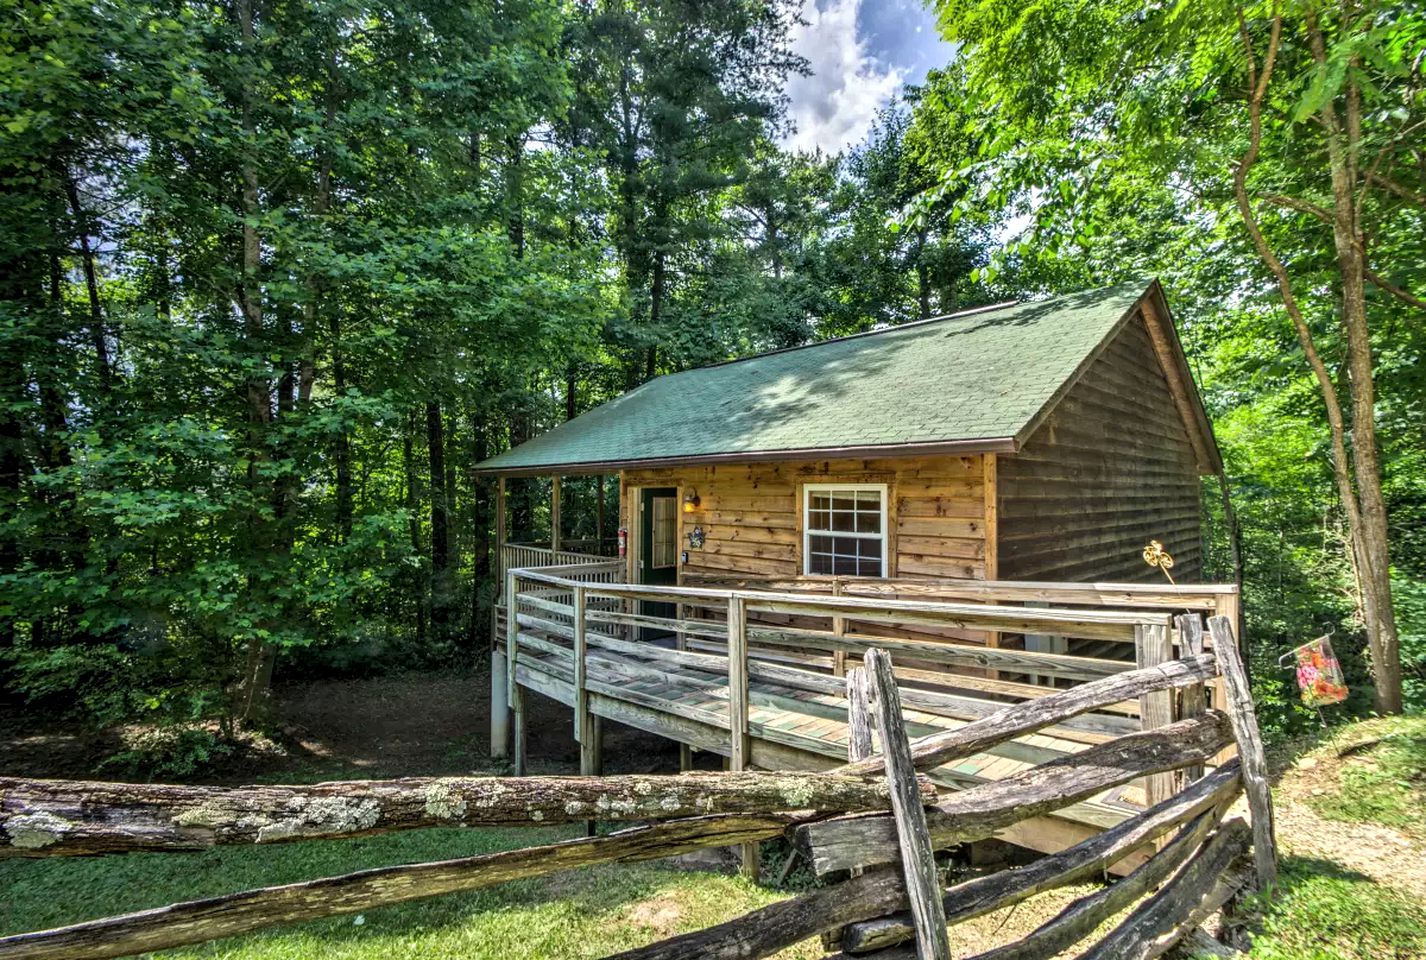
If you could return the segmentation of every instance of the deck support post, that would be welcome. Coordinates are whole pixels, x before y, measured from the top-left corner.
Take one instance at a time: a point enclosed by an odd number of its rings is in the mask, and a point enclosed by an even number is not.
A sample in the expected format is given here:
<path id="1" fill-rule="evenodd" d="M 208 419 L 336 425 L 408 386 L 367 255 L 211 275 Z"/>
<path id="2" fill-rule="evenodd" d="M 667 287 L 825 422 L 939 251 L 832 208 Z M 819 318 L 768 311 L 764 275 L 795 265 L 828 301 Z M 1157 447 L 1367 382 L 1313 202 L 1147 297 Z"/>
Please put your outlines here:
<path id="1" fill-rule="evenodd" d="M 517 678 L 518 652 L 518 576 L 513 571 L 506 573 L 505 590 L 506 616 L 506 698 L 509 709 L 513 712 L 513 763 L 516 775 L 523 775 L 525 762 L 524 750 L 525 746 L 524 706 Z"/>
<path id="2" fill-rule="evenodd" d="M 679 742 L 679 766 L 680 772 L 687 772 L 693 769 L 693 751 L 691 746 L 684 742 Z M 688 649 L 686 633 L 681 629 L 675 633 L 675 650 L 684 651 Z M 679 624 L 683 624 L 688 611 L 683 603 L 675 604 L 675 616 Z"/>
<path id="3" fill-rule="evenodd" d="M 748 664 L 746 601 L 743 597 L 735 595 L 729 599 L 727 614 L 728 646 L 729 714 L 731 743 L 729 768 L 735 772 L 748 769 L 750 754 Z M 759 874 L 759 848 L 757 843 L 741 844 L 742 873 L 756 882 Z"/>
<path id="4" fill-rule="evenodd" d="M 575 586 L 571 598 L 573 629 L 575 739 L 579 744 L 581 776 L 594 776 L 602 773 L 602 721 L 590 712 L 588 703 L 587 668 L 586 587 Z M 587 819 L 584 823 L 586 836 L 593 837 L 596 833 L 596 821 Z"/>
<path id="5" fill-rule="evenodd" d="M 847 651 L 839 646 L 832 654 L 832 676 L 837 677 L 844 677 L 847 673 L 846 667 Z M 832 629 L 834 634 L 840 638 L 846 634 L 846 622 L 845 617 L 835 615 L 832 619 Z M 832 586 L 832 597 L 838 597 L 842 596 L 842 586 L 840 580 L 834 580 Z"/>
<path id="6" fill-rule="evenodd" d="M 1137 665 L 1141 668 L 1157 666 L 1173 659 L 1172 640 L 1168 627 L 1164 625 L 1136 625 L 1135 630 L 1135 645 Z M 1175 720 L 1173 706 L 1174 694 L 1173 690 L 1163 690 L 1140 695 L 1141 729 L 1147 731 L 1170 724 Z M 1176 789 L 1178 776 L 1174 771 L 1149 775 L 1146 779 L 1146 804 L 1152 806 L 1172 796 Z"/>
<path id="7" fill-rule="evenodd" d="M 574 668 L 574 738 L 583 746 L 588 734 L 589 720 L 587 684 L 587 649 L 585 605 L 585 587 L 575 586 L 572 591 L 571 605 L 572 611 L 572 633 Z"/>
<path id="8" fill-rule="evenodd" d="M 507 696 L 506 667 L 506 658 L 504 653 L 498 650 L 492 650 L 490 676 L 490 734 L 489 751 L 492 758 L 499 759 L 508 756 L 510 707 Z"/>
<path id="9" fill-rule="evenodd" d="M 561 518 L 562 484 L 560 475 L 552 475 L 551 480 L 550 525 L 552 551 L 558 552 L 562 549 Z M 555 563 L 561 562 L 556 558 Z"/>

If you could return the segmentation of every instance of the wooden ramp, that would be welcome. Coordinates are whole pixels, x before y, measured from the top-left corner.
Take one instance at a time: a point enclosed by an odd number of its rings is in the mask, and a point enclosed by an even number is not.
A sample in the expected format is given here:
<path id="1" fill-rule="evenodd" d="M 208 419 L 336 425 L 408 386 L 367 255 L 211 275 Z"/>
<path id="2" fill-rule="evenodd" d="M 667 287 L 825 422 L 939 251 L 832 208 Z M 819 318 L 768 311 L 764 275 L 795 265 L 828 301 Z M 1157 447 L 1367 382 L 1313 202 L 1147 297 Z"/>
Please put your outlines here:
<path id="1" fill-rule="evenodd" d="M 696 650 L 676 650 L 659 644 L 591 636 L 585 660 L 587 705 L 589 713 L 727 757 L 732 753 L 729 687 L 725 644 L 699 640 Z M 843 680 L 827 669 L 773 663 L 749 659 L 747 730 L 751 765 L 765 769 L 824 770 L 847 762 L 849 734 Z M 995 781 L 1139 728 L 1135 717 L 1096 715 L 1020 738 L 928 772 L 933 781 L 952 790 Z M 1047 815 L 1025 821 L 1006 831 L 1005 840 L 1046 852 L 1055 852 L 1143 811 L 1144 787 L 1137 781 Z M 523 625 L 518 633 L 515 677 L 519 686 L 576 708 L 575 649 L 556 624 L 549 629 Z M 903 692 L 903 709 L 909 735 L 915 738 L 956 727 L 1007 706 L 1004 702 L 907 688 Z M 523 745 L 517 744 L 517 764 L 522 762 Z M 501 639 L 495 649 L 503 655 L 507 644 Z"/>

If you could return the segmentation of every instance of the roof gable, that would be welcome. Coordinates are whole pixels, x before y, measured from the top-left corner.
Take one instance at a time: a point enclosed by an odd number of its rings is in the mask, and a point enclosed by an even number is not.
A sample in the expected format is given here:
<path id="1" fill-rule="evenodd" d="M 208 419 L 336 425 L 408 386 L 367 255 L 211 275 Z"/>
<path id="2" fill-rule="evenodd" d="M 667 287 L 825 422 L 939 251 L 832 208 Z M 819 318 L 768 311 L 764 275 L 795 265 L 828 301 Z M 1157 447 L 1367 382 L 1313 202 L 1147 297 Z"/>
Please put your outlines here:
<path id="1" fill-rule="evenodd" d="M 503 473 L 576 472 L 663 462 L 704 462 L 731 459 L 911 452 L 1013 450 L 1147 295 L 1141 283 L 959 314 L 661 376 L 478 466 L 478 471 Z"/>

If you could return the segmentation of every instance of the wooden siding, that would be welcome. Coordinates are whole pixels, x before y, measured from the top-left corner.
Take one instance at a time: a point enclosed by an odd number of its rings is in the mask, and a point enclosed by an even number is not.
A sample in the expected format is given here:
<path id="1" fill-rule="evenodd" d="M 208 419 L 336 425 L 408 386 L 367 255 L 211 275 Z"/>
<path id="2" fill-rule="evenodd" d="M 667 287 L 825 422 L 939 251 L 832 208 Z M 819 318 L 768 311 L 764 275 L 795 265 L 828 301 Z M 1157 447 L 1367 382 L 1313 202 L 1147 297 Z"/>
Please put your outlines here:
<path id="1" fill-rule="evenodd" d="M 1175 403 L 1142 317 L 1136 315 L 1112 341 L 1015 455 L 998 455 L 998 565 L 1001 579 L 1070 581 L 1156 581 L 1163 574 L 1145 564 L 1140 553 L 1150 539 L 1158 539 L 1175 558 L 1174 577 L 1181 582 L 1196 582 L 1201 575 L 1200 480 L 1193 444 Z"/>
<path id="2" fill-rule="evenodd" d="M 632 532 L 635 502 L 628 492 L 631 487 L 675 486 L 680 498 L 695 490 L 701 502 L 695 513 L 680 513 L 680 551 L 688 551 L 689 563 L 680 564 L 680 583 L 684 576 L 747 576 L 786 578 L 802 573 L 803 516 L 801 507 L 803 484 L 837 482 L 886 484 L 888 488 L 888 576 L 927 576 L 987 580 L 987 522 L 986 495 L 987 468 L 981 455 L 886 459 L 756 463 L 629 471 L 621 475 L 621 525 Z M 702 526 L 707 538 L 701 548 L 689 548 L 687 534 L 696 526 Z"/>

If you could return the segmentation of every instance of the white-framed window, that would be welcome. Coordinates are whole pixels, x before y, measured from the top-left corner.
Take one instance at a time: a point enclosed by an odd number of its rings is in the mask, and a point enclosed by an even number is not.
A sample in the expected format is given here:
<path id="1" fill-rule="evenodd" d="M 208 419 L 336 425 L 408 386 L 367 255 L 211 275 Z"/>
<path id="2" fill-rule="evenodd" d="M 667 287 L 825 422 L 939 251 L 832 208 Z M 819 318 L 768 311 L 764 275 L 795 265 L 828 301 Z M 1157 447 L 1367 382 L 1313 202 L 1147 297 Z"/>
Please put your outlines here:
<path id="1" fill-rule="evenodd" d="M 803 486 L 804 574 L 815 575 L 886 576 L 888 486 L 884 484 L 826 483 Z"/>

